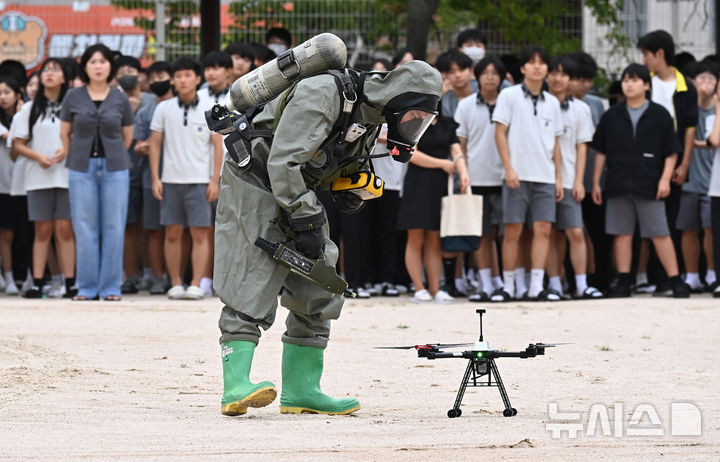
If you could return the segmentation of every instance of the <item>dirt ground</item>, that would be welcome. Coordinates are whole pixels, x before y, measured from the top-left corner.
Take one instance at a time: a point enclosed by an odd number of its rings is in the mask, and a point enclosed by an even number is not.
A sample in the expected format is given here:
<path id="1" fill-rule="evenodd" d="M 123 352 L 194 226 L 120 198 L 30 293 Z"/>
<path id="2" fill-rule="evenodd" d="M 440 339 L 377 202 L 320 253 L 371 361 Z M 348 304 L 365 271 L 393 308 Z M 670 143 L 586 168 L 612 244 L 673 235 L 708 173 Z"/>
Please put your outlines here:
<path id="1" fill-rule="evenodd" d="M 356 396 L 363 407 L 355 416 L 280 415 L 277 402 L 241 417 L 224 417 L 219 412 L 222 384 L 217 322 L 221 301 L 170 301 L 162 297 L 128 296 L 121 302 L 76 302 L 0 297 L 0 460 L 239 460 L 469 460 L 483 457 L 492 460 L 720 460 L 720 376 L 716 342 L 720 328 L 720 300 L 704 295 L 685 300 L 641 298 L 548 304 L 516 303 L 486 306 L 485 337 L 494 348 L 521 350 L 530 342 L 573 342 L 533 359 L 499 359 L 498 365 L 517 417 L 503 418 L 499 392 L 493 388 L 469 388 L 459 418 L 447 418 L 466 364 L 462 359 L 429 360 L 417 358 L 415 351 L 376 350 L 373 346 L 444 342 L 474 342 L 478 337 L 477 304 L 416 305 L 406 297 L 347 302 L 341 319 L 334 323 L 326 360 L 323 390 L 330 394 Z M 269 379 L 281 386 L 281 343 L 284 315 L 282 307 L 276 325 L 265 333 L 256 352 L 252 379 Z M 573 426 L 581 429 L 574 439 L 558 429 Z M 700 414 L 676 412 L 675 402 Z M 606 429 L 602 425 L 602 414 L 590 409 L 607 411 Z"/>

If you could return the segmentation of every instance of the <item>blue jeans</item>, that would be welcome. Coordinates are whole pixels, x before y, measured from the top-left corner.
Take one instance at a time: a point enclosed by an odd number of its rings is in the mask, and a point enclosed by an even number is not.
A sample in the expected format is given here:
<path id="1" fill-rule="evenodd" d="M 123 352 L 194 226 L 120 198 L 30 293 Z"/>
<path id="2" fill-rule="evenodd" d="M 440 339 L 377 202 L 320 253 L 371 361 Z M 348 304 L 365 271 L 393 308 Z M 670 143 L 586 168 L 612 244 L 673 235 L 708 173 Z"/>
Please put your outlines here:
<path id="1" fill-rule="evenodd" d="M 77 263 L 76 282 L 79 290 L 78 295 L 89 298 L 115 296 L 121 295 L 123 261 L 124 233 L 127 214 L 129 190 L 129 170 L 107 171 L 105 158 L 90 158 L 87 172 L 69 170 L 69 195 L 72 221 L 76 242 Z"/>

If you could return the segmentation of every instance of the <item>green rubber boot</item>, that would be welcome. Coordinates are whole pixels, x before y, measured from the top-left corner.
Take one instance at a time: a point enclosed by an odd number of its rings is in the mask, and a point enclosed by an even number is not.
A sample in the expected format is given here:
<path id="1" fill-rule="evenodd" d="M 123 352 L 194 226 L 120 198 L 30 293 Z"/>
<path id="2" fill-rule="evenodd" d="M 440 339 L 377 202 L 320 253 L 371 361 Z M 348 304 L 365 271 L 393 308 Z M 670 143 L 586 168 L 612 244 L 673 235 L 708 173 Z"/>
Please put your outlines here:
<path id="1" fill-rule="evenodd" d="M 273 402 L 277 395 L 277 389 L 272 382 L 264 381 L 254 385 L 249 379 L 249 375 L 256 344 L 250 341 L 229 341 L 221 344 L 222 353 L 224 392 L 221 404 L 221 411 L 222 415 L 235 416 L 245 414 L 248 407 L 264 407 Z"/>
<path id="2" fill-rule="evenodd" d="M 280 410 L 282 414 L 297 414 L 306 413 L 336 415 L 350 414 L 361 408 L 358 400 L 351 398 L 336 399 L 321 393 L 320 382 L 323 370 L 324 354 L 324 349 L 288 343 L 284 343 L 282 361 L 282 388 Z"/>

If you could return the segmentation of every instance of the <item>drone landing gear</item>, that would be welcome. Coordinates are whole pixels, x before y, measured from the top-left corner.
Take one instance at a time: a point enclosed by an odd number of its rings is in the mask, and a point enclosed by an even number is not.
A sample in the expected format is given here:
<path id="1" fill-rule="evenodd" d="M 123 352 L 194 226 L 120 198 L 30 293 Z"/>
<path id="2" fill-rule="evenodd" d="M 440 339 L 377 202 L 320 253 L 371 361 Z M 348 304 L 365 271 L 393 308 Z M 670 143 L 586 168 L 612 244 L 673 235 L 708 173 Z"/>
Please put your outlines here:
<path id="1" fill-rule="evenodd" d="M 460 407 L 467 387 L 498 387 L 505 408 L 502 414 L 506 417 L 516 416 L 517 410 L 511 406 L 508 396 L 496 365 L 494 359 L 470 358 L 458 392 L 453 408 L 449 410 L 447 414 L 449 418 L 454 418 L 462 415 L 462 411 Z M 487 380 L 478 380 L 487 375 Z"/>

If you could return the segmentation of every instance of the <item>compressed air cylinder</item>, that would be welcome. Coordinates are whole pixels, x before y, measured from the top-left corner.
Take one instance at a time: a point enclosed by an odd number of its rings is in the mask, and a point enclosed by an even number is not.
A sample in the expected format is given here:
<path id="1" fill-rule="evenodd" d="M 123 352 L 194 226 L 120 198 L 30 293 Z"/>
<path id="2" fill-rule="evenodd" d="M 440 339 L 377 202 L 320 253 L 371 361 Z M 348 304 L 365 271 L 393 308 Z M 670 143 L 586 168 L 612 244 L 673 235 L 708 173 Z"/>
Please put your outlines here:
<path id="1" fill-rule="evenodd" d="M 271 61 L 241 77 L 234 82 L 230 90 L 230 100 L 227 108 L 242 112 L 253 106 L 269 101 L 276 97 L 289 87 L 296 80 L 315 75 L 327 70 L 341 68 L 345 65 L 347 58 L 347 52 L 344 42 L 338 37 L 331 33 L 322 33 L 286 52 Z"/>

